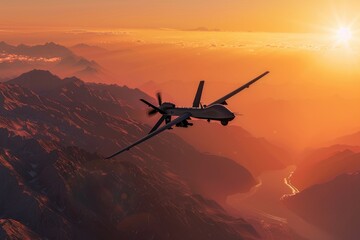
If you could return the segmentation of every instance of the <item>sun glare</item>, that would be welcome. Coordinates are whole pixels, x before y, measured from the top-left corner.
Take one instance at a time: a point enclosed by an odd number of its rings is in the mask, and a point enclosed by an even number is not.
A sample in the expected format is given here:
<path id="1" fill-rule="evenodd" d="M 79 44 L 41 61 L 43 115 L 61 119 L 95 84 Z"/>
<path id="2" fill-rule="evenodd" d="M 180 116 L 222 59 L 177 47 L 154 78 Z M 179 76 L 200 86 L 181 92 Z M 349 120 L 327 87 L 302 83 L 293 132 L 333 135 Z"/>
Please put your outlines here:
<path id="1" fill-rule="evenodd" d="M 348 43 L 352 38 L 352 30 L 350 28 L 346 27 L 340 27 L 336 32 L 336 39 L 340 42 L 344 43 Z"/>

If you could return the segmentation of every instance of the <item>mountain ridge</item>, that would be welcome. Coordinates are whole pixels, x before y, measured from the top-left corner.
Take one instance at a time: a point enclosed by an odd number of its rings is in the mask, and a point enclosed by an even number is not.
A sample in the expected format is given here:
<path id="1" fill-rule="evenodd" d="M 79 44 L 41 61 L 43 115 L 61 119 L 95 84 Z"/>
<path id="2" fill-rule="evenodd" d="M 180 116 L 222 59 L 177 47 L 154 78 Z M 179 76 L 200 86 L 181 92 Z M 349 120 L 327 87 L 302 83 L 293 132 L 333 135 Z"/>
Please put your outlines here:
<path id="1" fill-rule="evenodd" d="M 37 70 L 31 73 L 30 80 L 0 83 L 0 144 L 3 148 L 0 152 L 0 189 L 4 194 L 0 195 L 0 214 L 7 219 L 14 219 L 42 238 L 59 239 L 116 239 L 120 238 L 144 240 L 152 236 L 156 239 L 172 239 L 176 240 L 189 239 L 215 239 L 254 240 L 270 235 L 265 231 L 267 222 L 259 220 L 255 227 L 245 219 L 232 217 L 218 204 L 224 202 L 227 196 L 239 192 L 246 192 L 255 185 L 256 181 L 248 170 L 232 160 L 224 157 L 202 153 L 171 132 L 166 132 L 115 159 L 106 161 L 103 157 L 142 136 L 150 130 L 150 126 L 136 120 L 143 110 L 131 106 L 139 104 L 138 97 L 149 97 L 139 90 L 113 85 L 86 83 L 76 78 L 61 79 L 51 74 Z M 53 77 L 56 82 L 46 88 L 36 78 L 36 74 Z M 279 239 L 289 239 L 289 231 L 283 226 L 274 226 L 275 235 L 286 236 Z M 27 88 L 20 85 L 26 84 Z"/>
<path id="2" fill-rule="evenodd" d="M 100 82 L 103 81 L 106 75 L 105 71 L 98 63 L 93 60 L 89 60 L 81 56 L 75 54 L 71 49 L 53 42 L 49 42 L 42 45 L 30 45 L 20 44 L 16 46 L 1 42 L 0 47 L 0 73 L 2 77 L 9 79 L 16 75 L 35 69 L 47 69 L 63 77 L 70 75 L 75 75 L 82 78 L 84 77 L 90 81 Z"/>

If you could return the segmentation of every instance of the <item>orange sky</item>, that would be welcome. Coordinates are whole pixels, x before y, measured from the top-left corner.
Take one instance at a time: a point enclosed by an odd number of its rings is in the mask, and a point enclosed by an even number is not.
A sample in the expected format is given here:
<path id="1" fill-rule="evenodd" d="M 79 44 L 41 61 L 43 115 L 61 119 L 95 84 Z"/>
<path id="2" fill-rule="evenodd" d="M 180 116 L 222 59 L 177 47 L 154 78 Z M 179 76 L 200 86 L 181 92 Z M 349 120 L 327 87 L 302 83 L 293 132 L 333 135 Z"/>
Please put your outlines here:
<path id="1" fill-rule="evenodd" d="M 95 61 L 117 76 L 105 81 L 137 87 L 152 94 L 157 90 L 164 92 L 167 100 L 174 100 L 178 104 L 183 105 L 191 103 L 197 82 L 201 79 L 207 80 L 204 98 L 205 103 L 245 82 L 257 74 L 270 70 L 271 74 L 254 88 L 231 101 L 231 109 L 244 115 L 233 122 L 246 128 L 255 135 L 298 148 L 314 145 L 359 130 L 360 114 L 358 110 L 359 96 L 359 55 L 360 44 L 357 17 L 360 12 L 360 1 L 325 0 L 311 1 L 277 0 L 270 1 L 230 0 L 217 1 L 205 0 L 164 0 L 116 1 L 80 0 L 76 1 L 14 0 L 2 4 L 0 18 L 0 40 L 15 44 L 40 44 L 51 41 L 67 46 L 83 43 L 104 47 L 110 51 L 100 56 L 84 56 Z M 350 24 L 354 35 L 351 41 L 338 44 L 333 31 L 340 26 Z M 255 33 L 193 31 L 134 29 L 132 28 L 167 28 L 192 29 L 200 26 L 225 30 L 247 31 L 251 29 Z M 30 26 L 34 27 L 51 27 L 46 31 L 35 31 L 31 28 L 14 31 L 1 31 L 1 26 L 5 28 Z M 256 33 L 256 31 L 312 32 L 311 34 L 295 33 Z"/>
<path id="2" fill-rule="evenodd" d="M 31 1 L 23 0 L 14 0 L 2 3 L 0 18 L 1 25 L 10 27 L 19 26 L 96 27 L 113 28 L 111 27 L 170 28 L 188 29 L 201 26 L 211 28 L 218 28 L 223 30 L 254 31 L 317 32 L 321 26 L 334 25 L 338 18 L 346 22 L 351 21 L 356 18 L 360 9 L 360 2 L 356 0 L 328 0 L 306 1 L 284 0 L 259 0 L 255 1 L 245 0 L 224 0 L 220 1 L 208 0 L 173 0 L 169 1 L 161 0 L 124 0 L 120 1 L 116 0 L 79 0 L 75 1 L 67 0 L 58 1 L 36 0 Z"/>

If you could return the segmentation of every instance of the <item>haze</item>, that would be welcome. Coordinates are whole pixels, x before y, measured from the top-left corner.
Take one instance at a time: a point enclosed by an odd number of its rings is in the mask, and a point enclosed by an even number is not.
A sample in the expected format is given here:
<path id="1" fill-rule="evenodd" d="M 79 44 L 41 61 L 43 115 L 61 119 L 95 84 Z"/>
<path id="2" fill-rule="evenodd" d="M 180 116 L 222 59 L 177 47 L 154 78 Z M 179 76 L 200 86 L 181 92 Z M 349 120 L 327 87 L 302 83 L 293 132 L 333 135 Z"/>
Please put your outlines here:
<path id="1" fill-rule="evenodd" d="M 31 2 L 23 0 L 2 1 L 2 13 L 0 17 L 0 21 L 3 26 L 14 27 L 20 26 L 73 27 L 86 27 L 115 28 L 119 27 L 134 28 L 166 28 L 189 29 L 201 26 L 225 30 L 238 31 L 262 31 L 271 32 L 275 31 L 288 32 L 317 32 L 323 27 L 331 27 L 339 21 L 351 21 L 357 16 L 360 5 L 358 1 L 352 0 L 344 1 L 336 0 L 302 1 L 304 2 L 280 0 L 269 1 L 263 0 L 253 1 L 241 0 L 210 1 L 206 0 L 184 1 L 177 0 L 171 1 L 156 0 L 150 1 L 145 0 L 131 1 L 127 0 L 119 1 L 112 0 L 102 1 L 97 0 L 61 1 L 54 1 L 36 0 Z"/>
<path id="2" fill-rule="evenodd" d="M 116 1 L 82 0 L 76 1 L 15 0 L 2 1 L 0 19 L 0 78 L 4 112 L 1 116 L 2 136 L 6 143 L 13 141 L 7 131 L 41 141 L 42 148 L 46 149 L 49 137 L 61 146 L 75 146 L 100 156 L 107 155 L 144 136 L 160 115 L 149 118 L 146 114 L 147 108 L 139 99 L 156 102 L 155 93 L 161 92 L 164 100 L 180 106 L 191 106 L 199 80 L 206 80 L 201 104 L 208 104 L 266 71 L 271 73 L 228 101 L 228 108 L 238 116 L 225 128 L 217 122 L 191 120 L 195 126 L 188 128 L 177 128 L 157 136 L 108 163 L 111 170 L 114 162 L 121 164 L 126 160 L 146 171 L 146 167 L 160 166 L 151 176 L 167 176 L 155 186 L 165 185 L 170 175 L 177 176 L 166 185 L 173 190 L 171 181 L 188 182 L 190 188 L 195 187 L 188 195 L 198 194 L 215 200 L 233 214 L 242 218 L 267 219 L 264 224 L 270 219 L 285 232 L 287 226 L 305 239 L 334 240 L 327 235 L 341 236 L 335 239 L 359 239 L 358 222 L 353 216 L 360 216 L 356 211 L 360 196 L 354 186 L 359 186 L 360 174 L 347 174 L 360 171 L 360 110 L 360 72 L 359 68 L 360 44 L 359 1 L 322 0 L 314 1 L 275 0 L 271 1 L 225 0 L 166 1 L 162 0 Z M 33 184 L 28 175 L 34 177 L 42 167 L 29 163 L 28 156 L 38 156 L 17 148 L 17 144 L 7 144 L 5 148 L 0 166 L 11 166 L 19 161 L 18 152 L 24 165 L 25 184 Z M 92 194 L 106 201 L 92 204 L 99 210 L 106 203 L 112 217 L 114 209 L 112 194 L 120 192 L 105 181 L 104 188 L 110 195 L 103 195 L 95 186 Z M 173 208 L 187 207 L 181 198 L 174 202 Z M 120 180 L 136 192 L 136 185 L 131 185 L 132 178 Z M 24 204 L 17 203 L 14 207 L 16 215 Z M 156 196 L 168 196 L 155 187 Z M 356 238 L 344 237 L 343 228 Z M 318 207 L 318 202 L 330 205 L 327 209 Z M 64 166 L 72 166 L 71 161 L 67 157 Z M 272 236 L 266 239 L 291 239 Z M 129 195 L 121 196 L 121 200 L 127 201 Z M 143 227 L 142 221 L 131 221 Z M 95 82 L 103 84 L 84 84 L 84 82 Z M 98 167 L 105 166 L 102 158 Z M 118 207 L 119 213 L 128 208 Z M 74 159 L 82 155 L 76 151 Z M 48 164 L 48 156 L 44 157 L 44 163 Z M 152 204 L 147 198 L 138 198 Z M 4 179 L 4 183 L 17 182 Z M 1 201 L 12 203 L 12 199 Z M 139 178 L 135 173 L 134 182 Z M 54 184 L 50 177 L 47 182 Z"/>
<path id="3" fill-rule="evenodd" d="M 2 40 L 19 45 L 25 37 L 28 44 L 36 44 L 51 41 L 70 46 L 80 42 L 99 46 L 109 50 L 106 54 L 92 54 L 88 52 L 79 53 L 97 61 L 109 71 L 113 73 L 113 77 L 104 81 L 138 87 L 152 95 L 160 89 L 168 99 L 180 105 L 186 105 L 191 103 L 198 81 L 202 79 L 206 80 L 203 103 L 207 103 L 268 69 L 272 75 L 252 87 L 250 91 L 245 92 L 230 101 L 230 108 L 244 115 L 237 118 L 235 123 L 248 129 L 257 136 L 267 138 L 296 149 L 312 146 L 354 131 L 359 127 L 360 113 L 356 110 L 359 99 L 357 90 L 360 86 L 358 79 L 360 72 L 355 70 L 358 63 L 358 43 L 355 38 L 349 45 L 342 44 L 338 45 L 332 34 L 272 33 L 249 33 L 136 29 L 111 29 L 85 28 L 55 30 L 39 29 L 35 31 L 23 29 L 12 31 L 4 29 L 1 34 Z"/>

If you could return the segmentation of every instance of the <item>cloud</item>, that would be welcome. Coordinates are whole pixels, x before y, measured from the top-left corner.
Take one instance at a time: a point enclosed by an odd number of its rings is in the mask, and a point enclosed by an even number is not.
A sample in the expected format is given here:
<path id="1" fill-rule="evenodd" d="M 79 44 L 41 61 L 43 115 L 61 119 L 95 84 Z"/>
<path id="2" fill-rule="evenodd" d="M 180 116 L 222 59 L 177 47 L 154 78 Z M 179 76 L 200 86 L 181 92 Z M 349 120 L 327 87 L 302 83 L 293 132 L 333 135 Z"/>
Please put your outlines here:
<path id="1" fill-rule="evenodd" d="M 32 57 L 24 55 L 11 54 L 5 53 L 0 53 L 0 63 L 4 63 L 23 62 L 36 62 L 51 63 L 58 62 L 62 59 L 58 57 L 49 58 L 41 57 Z"/>

